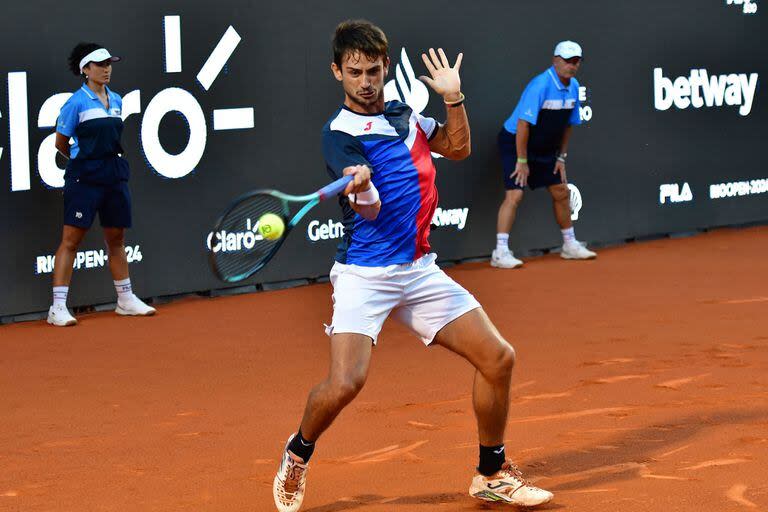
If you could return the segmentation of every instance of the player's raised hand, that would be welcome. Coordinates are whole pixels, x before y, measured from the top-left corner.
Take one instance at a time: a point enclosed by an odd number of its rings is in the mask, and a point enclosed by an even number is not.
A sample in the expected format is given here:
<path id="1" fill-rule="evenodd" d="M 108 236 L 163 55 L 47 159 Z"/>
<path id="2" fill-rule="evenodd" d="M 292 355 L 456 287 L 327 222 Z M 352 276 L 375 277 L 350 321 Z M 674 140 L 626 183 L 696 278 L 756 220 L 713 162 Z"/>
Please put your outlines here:
<path id="1" fill-rule="evenodd" d="M 419 77 L 420 80 L 430 86 L 434 91 L 442 96 L 446 102 L 458 101 L 461 97 L 460 93 L 461 85 L 459 70 L 462 62 L 463 54 L 459 53 L 452 68 L 442 48 L 438 48 L 437 53 L 433 48 L 429 48 L 429 56 L 426 53 L 422 54 L 423 61 L 431 77 L 423 76 Z"/>

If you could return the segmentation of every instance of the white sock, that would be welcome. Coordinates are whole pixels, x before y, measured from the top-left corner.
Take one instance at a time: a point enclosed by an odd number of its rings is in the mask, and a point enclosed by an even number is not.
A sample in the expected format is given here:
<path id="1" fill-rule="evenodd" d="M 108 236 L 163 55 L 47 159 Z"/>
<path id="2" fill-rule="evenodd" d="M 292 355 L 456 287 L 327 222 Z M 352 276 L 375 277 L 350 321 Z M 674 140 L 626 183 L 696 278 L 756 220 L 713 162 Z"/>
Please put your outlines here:
<path id="1" fill-rule="evenodd" d="M 69 286 L 53 286 L 53 306 L 61 305 L 66 307 L 66 301 L 67 299 Z"/>
<path id="2" fill-rule="evenodd" d="M 113 281 L 115 286 L 116 291 L 118 296 L 118 301 L 125 301 L 131 298 L 133 294 L 131 285 L 130 278 L 125 278 L 127 279 L 117 281 Z"/>
<path id="3" fill-rule="evenodd" d="M 564 244 L 575 243 L 576 239 L 573 226 L 569 228 L 561 230 L 562 235 Z"/>
<path id="4" fill-rule="evenodd" d="M 497 240 L 496 251 L 502 252 L 509 251 L 508 243 L 509 237 L 509 233 L 497 233 Z"/>

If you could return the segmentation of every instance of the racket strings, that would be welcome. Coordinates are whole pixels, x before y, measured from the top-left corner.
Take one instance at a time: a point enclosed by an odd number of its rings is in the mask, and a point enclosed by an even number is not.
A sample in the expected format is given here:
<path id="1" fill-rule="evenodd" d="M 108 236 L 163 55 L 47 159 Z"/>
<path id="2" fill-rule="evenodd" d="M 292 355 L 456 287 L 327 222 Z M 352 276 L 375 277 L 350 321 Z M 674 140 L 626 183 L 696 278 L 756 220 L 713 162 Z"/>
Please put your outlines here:
<path id="1" fill-rule="evenodd" d="M 259 233 L 259 220 L 264 214 L 271 213 L 277 215 L 287 224 L 288 207 L 283 200 L 266 193 L 251 196 L 244 199 L 235 205 L 224 215 L 212 236 L 211 249 L 215 266 L 220 276 L 226 280 L 237 280 L 241 276 L 252 272 L 261 266 L 282 239 L 267 240 Z"/>

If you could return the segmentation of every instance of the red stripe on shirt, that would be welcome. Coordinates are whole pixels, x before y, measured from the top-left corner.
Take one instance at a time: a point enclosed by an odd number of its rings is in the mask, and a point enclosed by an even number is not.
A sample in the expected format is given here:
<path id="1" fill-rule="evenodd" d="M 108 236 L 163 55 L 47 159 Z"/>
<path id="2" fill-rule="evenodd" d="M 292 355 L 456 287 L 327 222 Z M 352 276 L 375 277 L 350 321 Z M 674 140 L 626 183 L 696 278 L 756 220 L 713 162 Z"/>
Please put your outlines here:
<path id="1" fill-rule="evenodd" d="M 430 232 L 430 227 L 433 216 L 438 203 L 438 193 L 435 184 L 436 170 L 433 163 L 428 141 L 426 135 L 421 126 L 417 124 L 418 132 L 410 152 L 414 164 L 417 170 L 421 202 L 416 221 L 417 230 L 416 235 L 414 260 L 430 252 L 430 247 L 428 239 Z"/>

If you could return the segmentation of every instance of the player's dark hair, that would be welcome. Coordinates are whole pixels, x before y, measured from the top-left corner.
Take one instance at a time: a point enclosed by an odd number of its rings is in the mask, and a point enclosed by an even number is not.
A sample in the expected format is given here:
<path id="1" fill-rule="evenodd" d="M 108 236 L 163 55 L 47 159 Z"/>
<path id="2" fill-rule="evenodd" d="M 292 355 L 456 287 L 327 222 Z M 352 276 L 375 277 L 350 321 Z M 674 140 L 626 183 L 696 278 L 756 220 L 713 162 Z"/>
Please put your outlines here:
<path id="1" fill-rule="evenodd" d="M 337 25 L 332 42 L 334 57 L 334 63 L 341 69 L 342 60 L 347 53 L 360 52 L 371 60 L 375 60 L 379 57 L 388 58 L 388 42 L 385 34 L 379 27 L 366 20 L 346 20 Z"/>
<path id="2" fill-rule="evenodd" d="M 72 50 L 68 58 L 68 65 L 71 72 L 77 76 L 83 75 L 80 70 L 79 64 L 83 57 L 96 50 L 103 47 L 101 45 L 96 43 L 80 42 Z"/>

